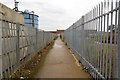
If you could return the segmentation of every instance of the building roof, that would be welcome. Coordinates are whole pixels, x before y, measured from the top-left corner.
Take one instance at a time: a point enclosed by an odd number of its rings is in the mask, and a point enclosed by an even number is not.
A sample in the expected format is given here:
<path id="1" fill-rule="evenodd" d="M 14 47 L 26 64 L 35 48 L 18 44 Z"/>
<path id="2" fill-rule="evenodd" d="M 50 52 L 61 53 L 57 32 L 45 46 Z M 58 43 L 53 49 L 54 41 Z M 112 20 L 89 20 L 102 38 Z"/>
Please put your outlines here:
<path id="1" fill-rule="evenodd" d="M 57 33 L 62 33 L 66 30 L 57 30 Z"/>

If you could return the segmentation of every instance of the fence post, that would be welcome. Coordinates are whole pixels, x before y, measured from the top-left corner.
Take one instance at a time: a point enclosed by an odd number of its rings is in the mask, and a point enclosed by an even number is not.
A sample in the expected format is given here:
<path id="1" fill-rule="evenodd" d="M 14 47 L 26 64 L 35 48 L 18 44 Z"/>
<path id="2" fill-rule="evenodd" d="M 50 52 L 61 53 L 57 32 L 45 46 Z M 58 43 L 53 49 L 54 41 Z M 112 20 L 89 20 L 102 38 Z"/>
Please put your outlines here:
<path id="1" fill-rule="evenodd" d="M 2 21 L 0 20 L 0 80 L 2 79 Z M 0 18 L 1 20 L 2 15 L 0 12 Z"/>
<path id="2" fill-rule="evenodd" d="M 16 23 L 16 31 L 17 35 L 16 40 L 16 59 L 17 67 L 19 64 L 20 56 L 19 52 L 20 54 L 19 45 L 19 33 L 20 23 Z"/>
<path id="3" fill-rule="evenodd" d="M 84 37 L 85 37 L 84 26 L 84 16 L 82 16 L 82 42 L 83 46 L 82 50 L 83 48 L 82 53 L 82 54 L 86 53 L 84 51 L 85 46 L 85 42 Z"/>
<path id="4" fill-rule="evenodd" d="M 82 53 L 81 51 L 82 57 L 85 57 L 85 38 L 83 37 L 85 37 L 84 24 L 84 17 L 83 15 L 81 19 L 82 19 L 81 25 L 82 23 L 81 30 L 81 38 L 82 42 L 81 40 L 82 48 L 81 46 L 82 49 Z M 81 59 L 83 64 L 84 64 L 85 67 L 87 67 L 86 62 L 82 59 Z"/>
<path id="5" fill-rule="evenodd" d="M 118 74 L 117 75 L 120 80 L 120 0 L 119 2 L 119 8 L 118 21 L 118 54 L 117 52 L 118 56 L 117 58 L 118 58 L 116 61 Z"/>
<path id="6" fill-rule="evenodd" d="M 36 49 L 37 53 L 36 51 L 37 54 L 39 49 L 38 48 L 38 43 L 37 45 L 38 39 L 38 30 L 39 29 L 35 28 L 36 34 Z"/>

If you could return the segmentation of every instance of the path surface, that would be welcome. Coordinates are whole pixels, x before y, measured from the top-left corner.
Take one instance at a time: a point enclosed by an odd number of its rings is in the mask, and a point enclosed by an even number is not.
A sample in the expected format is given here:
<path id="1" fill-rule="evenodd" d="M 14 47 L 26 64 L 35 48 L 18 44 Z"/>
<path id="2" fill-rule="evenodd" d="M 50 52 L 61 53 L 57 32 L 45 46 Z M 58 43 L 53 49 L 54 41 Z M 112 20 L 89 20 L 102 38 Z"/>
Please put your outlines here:
<path id="1" fill-rule="evenodd" d="M 70 51 L 60 39 L 58 38 L 55 42 L 54 46 L 53 47 L 49 52 L 46 57 L 44 63 L 40 69 L 35 77 L 36 78 L 90 78 L 89 74 L 85 72 L 82 68 L 82 66 L 78 64 L 76 59 L 75 59 L 73 54 L 71 53 L 70 52 Z"/>

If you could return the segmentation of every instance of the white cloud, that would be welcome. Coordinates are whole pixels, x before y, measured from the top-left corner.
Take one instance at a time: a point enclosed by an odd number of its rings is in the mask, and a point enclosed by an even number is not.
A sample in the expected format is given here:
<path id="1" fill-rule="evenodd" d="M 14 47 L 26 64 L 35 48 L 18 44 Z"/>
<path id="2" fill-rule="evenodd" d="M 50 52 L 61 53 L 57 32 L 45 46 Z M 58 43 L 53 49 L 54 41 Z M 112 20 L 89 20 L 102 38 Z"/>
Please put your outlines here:
<path id="1" fill-rule="evenodd" d="M 102 0 L 16 0 L 20 2 L 19 5 L 19 9 L 23 11 L 23 10 L 27 9 L 31 11 L 34 11 L 38 16 L 39 14 L 39 24 L 41 29 L 48 30 L 65 29 L 67 28 L 80 18 L 80 17 L 89 11 L 101 1 Z M 0 2 L 1 2 L 6 5 L 12 8 L 14 7 L 14 1 L 12 0 L 0 0 Z"/>

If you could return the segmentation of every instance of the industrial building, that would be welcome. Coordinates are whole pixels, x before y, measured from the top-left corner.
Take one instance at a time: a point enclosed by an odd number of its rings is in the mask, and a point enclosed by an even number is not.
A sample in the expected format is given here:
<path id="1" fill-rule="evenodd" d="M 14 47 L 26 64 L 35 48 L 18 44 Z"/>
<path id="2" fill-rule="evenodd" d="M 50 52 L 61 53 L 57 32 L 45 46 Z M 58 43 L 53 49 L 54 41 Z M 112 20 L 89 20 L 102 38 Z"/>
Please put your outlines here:
<path id="1" fill-rule="evenodd" d="M 25 11 L 20 13 L 21 14 L 24 16 L 24 20 L 25 26 L 31 27 L 38 28 L 38 24 L 39 20 L 38 21 L 39 16 L 35 14 L 33 13 L 35 12 L 30 13 L 32 12 Z"/>
<path id="2" fill-rule="evenodd" d="M 37 29 L 38 29 L 38 25 L 39 19 L 38 21 L 39 16 L 33 13 L 35 12 L 33 11 L 30 12 L 29 10 L 21 11 L 18 9 L 18 4 L 19 2 L 15 0 L 15 7 L 16 8 L 12 9 L 19 13 L 23 15 L 24 19 L 24 25 L 28 27 L 33 27 Z"/>

